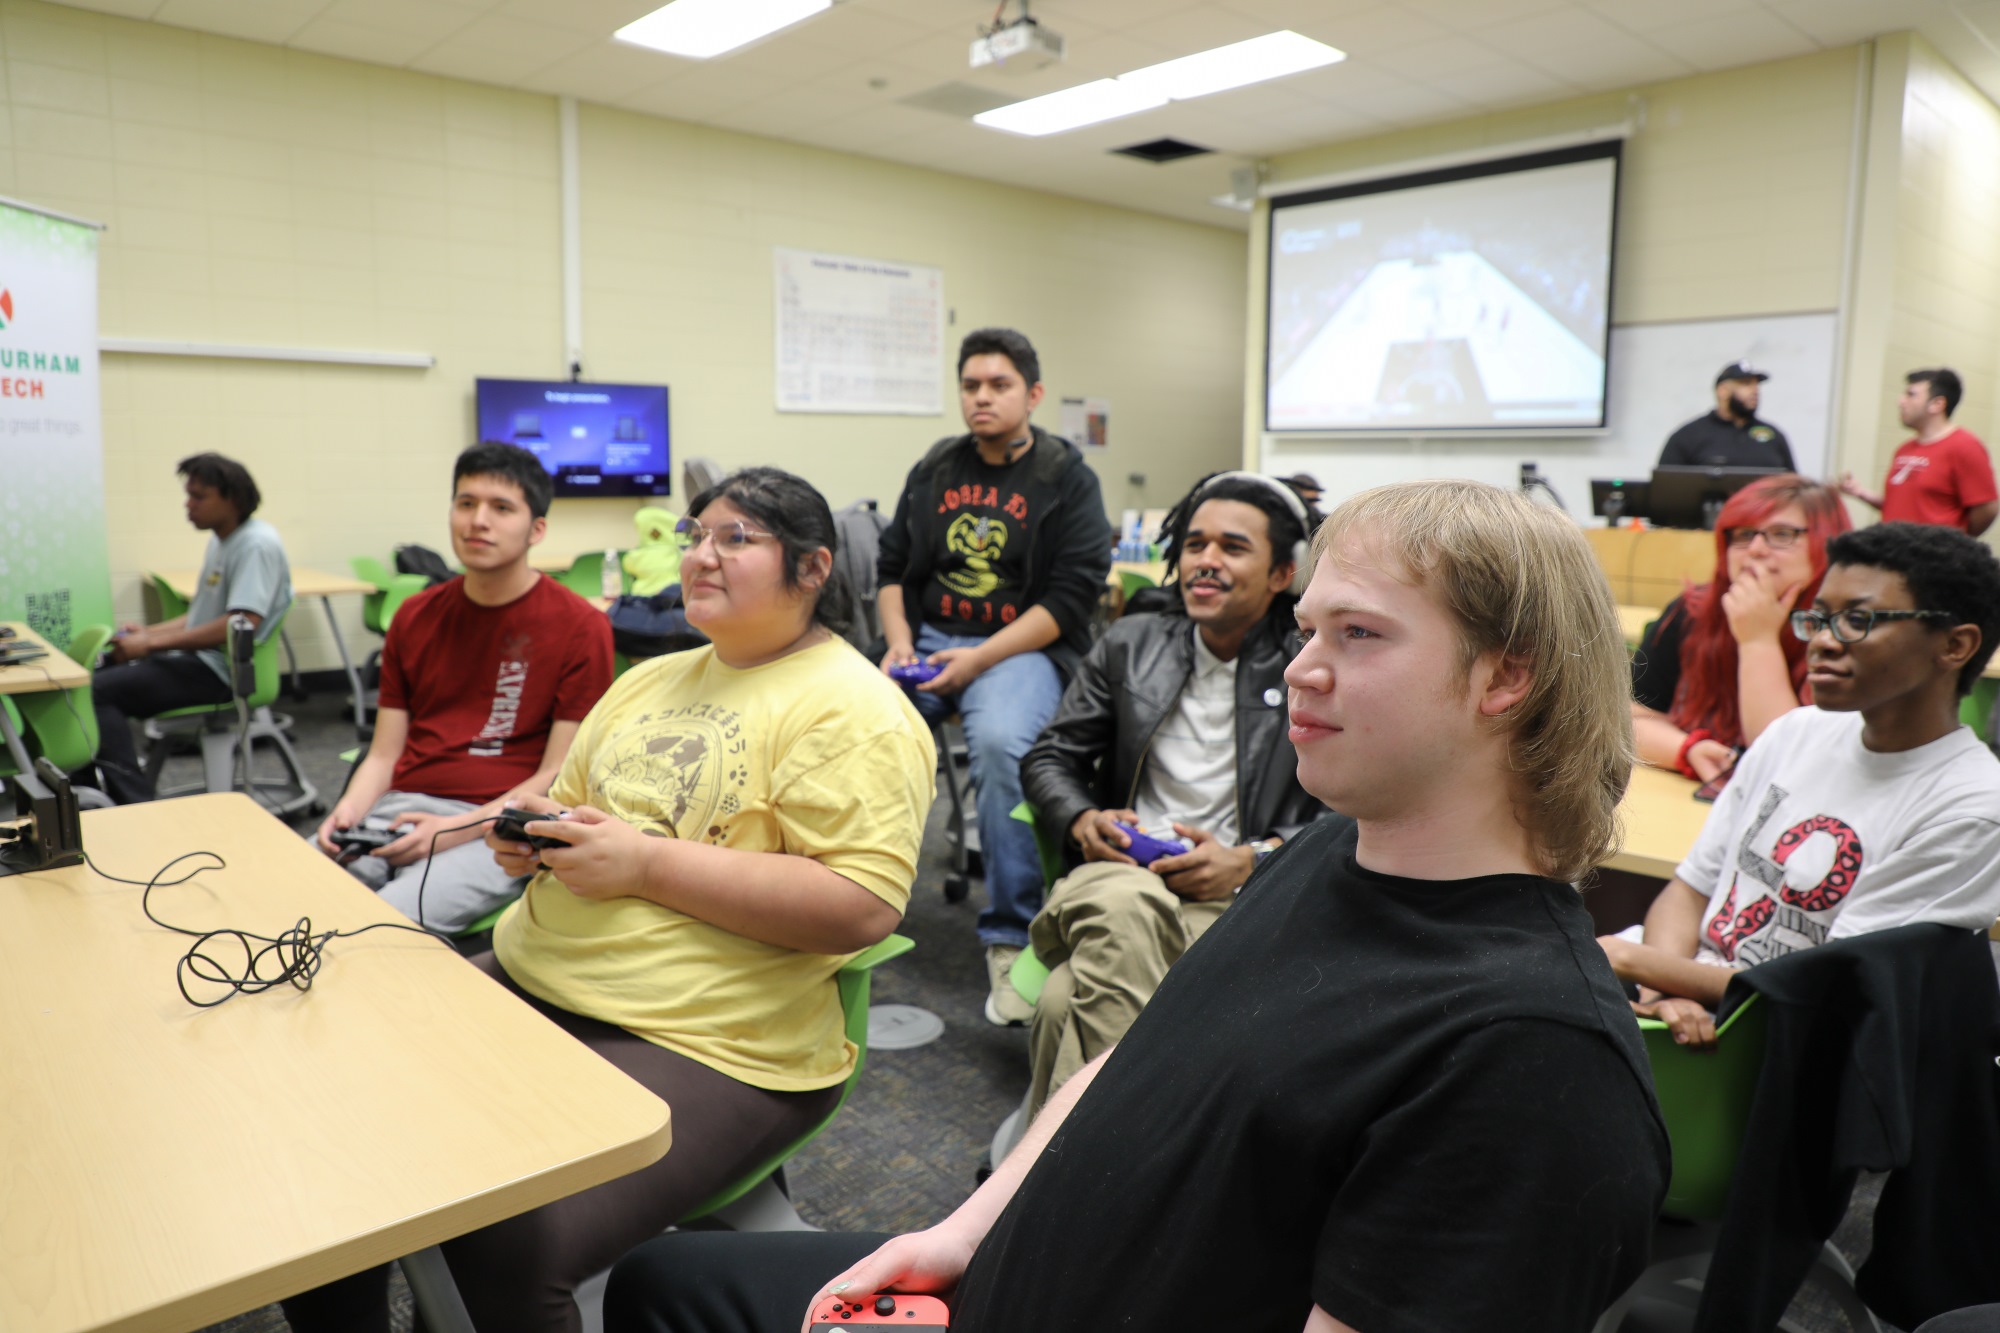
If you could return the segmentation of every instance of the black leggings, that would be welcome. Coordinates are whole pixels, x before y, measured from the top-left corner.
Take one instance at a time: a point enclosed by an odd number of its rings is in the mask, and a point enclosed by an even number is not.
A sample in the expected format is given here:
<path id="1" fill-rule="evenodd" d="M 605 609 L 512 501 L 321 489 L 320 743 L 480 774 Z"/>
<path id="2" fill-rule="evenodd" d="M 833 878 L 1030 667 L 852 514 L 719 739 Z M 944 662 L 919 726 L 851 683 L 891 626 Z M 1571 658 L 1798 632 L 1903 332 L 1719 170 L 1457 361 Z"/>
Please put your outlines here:
<path id="1" fill-rule="evenodd" d="M 172 709 L 200 704 L 227 703 L 232 697 L 228 684 L 195 653 L 172 651 L 101 669 L 92 676 L 92 699 L 100 736 L 97 760 L 98 779 L 96 785 L 120 805 L 153 799 L 158 775 L 141 770 L 130 718 L 144 719 Z"/>
<path id="2" fill-rule="evenodd" d="M 614 1266 L 604 1300 L 605 1333 L 796 1333 L 812 1299 L 832 1277 L 874 1251 L 890 1238 L 884 1234 L 681 1232 L 657 1237 L 635 1249 Z"/>
<path id="3" fill-rule="evenodd" d="M 673 1147 L 653 1165 L 445 1243 L 442 1249 L 475 1327 L 482 1333 L 577 1333 L 582 1328 L 573 1290 L 634 1246 L 673 1225 L 707 1197 L 769 1158 L 819 1121 L 838 1100 L 840 1087 L 788 1094 L 755 1088 L 617 1027 L 559 1009 L 522 992 L 488 952 L 472 960 L 531 1006 L 667 1103 L 672 1113 Z M 342 1333 L 388 1329 L 385 1266 L 283 1301 L 293 1333 Z"/>

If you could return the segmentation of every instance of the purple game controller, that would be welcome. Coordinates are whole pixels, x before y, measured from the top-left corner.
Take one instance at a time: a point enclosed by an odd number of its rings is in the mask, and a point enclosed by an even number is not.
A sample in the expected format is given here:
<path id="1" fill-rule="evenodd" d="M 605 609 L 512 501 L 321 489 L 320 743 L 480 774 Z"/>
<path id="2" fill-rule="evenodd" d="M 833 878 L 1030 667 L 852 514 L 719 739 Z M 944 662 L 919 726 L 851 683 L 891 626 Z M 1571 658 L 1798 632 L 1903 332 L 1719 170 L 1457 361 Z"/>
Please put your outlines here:
<path id="1" fill-rule="evenodd" d="M 926 661 L 915 662 L 891 667 L 888 673 L 890 678 L 907 688 L 929 682 L 942 672 L 943 667 Z"/>
<path id="2" fill-rule="evenodd" d="M 1186 844 L 1176 841 L 1156 838 L 1129 824 L 1120 822 L 1115 825 L 1129 837 L 1130 843 L 1124 852 L 1142 867 L 1149 867 L 1156 861 L 1166 857 L 1184 855 L 1191 849 Z"/>

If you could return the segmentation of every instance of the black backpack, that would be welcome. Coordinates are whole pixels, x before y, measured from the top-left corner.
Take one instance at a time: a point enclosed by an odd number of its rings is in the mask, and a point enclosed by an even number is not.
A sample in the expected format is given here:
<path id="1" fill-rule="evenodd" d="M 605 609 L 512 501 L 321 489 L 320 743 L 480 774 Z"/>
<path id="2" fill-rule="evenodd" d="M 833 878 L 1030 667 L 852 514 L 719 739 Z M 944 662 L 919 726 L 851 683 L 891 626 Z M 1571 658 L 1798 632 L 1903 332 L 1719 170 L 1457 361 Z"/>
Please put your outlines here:
<path id="1" fill-rule="evenodd" d="M 440 554 L 429 548 L 416 544 L 406 544 L 395 547 L 394 562 L 398 573 L 420 575 L 428 580 L 428 586 L 434 586 L 448 581 L 455 575 L 449 565 Z"/>

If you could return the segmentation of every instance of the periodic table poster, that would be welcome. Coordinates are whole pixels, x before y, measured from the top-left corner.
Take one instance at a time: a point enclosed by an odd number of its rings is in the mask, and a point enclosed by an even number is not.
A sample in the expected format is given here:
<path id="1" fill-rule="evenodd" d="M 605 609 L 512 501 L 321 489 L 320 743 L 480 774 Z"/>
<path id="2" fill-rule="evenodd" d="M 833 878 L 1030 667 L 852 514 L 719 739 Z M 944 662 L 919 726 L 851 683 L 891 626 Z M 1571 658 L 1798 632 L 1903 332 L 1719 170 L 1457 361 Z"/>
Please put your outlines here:
<path id="1" fill-rule="evenodd" d="M 943 410 L 945 312 L 941 271 L 937 268 L 774 247 L 776 408 L 782 412 L 906 415 L 940 415 Z"/>

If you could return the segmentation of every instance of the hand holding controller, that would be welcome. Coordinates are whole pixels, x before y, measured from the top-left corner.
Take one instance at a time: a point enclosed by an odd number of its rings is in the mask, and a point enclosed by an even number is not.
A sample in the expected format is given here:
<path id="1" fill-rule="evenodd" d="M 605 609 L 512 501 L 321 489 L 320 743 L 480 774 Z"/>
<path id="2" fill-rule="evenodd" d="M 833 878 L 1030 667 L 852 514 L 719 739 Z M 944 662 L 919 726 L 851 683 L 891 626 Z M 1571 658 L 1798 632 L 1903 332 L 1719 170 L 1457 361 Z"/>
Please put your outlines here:
<path id="1" fill-rule="evenodd" d="M 890 668 L 888 675 L 906 689 L 928 682 L 940 674 L 944 667 L 940 665 L 920 660 Z"/>
<path id="2" fill-rule="evenodd" d="M 826 1297 L 813 1309 L 810 1333 L 841 1333 L 848 1329 L 889 1326 L 926 1332 L 945 1330 L 948 1325 L 948 1309 L 940 1299 L 922 1295 L 859 1295 L 847 1298 Z"/>
<path id="3" fill-rule="evenodd" d="M 342 862 L 369 854 L 395 841 L 402 836 L 403 831 L 386 820 L 370 817 L 349 829 L 334 829 L 329 838 L 340 851 Z"/>
<path id="4" fill-rule="evenodd" d="M 1129 837 L 1131 843 L 1124 850 L 1139 866 L 1149 868 L 1156 860 L 1188 853 L 1190 849 L 1186 844 L 1173 840 L 1156 838 L 1129 824 L 1120 822 L 1115 826 Z"/>
<path id="5" fill-rule="evenodd" d="M 502 840 L 528 844 L 538 849 L 567 848 L 573 845 L 565 840 L 544 835 L 532 835 L 526 832 L 524 825 L 531 822 L 554 822 L 560 816 L 556 813 L 540 814 L 510 807 L 503 810 L 496 819 L 494 826 L 495 835 Z"/>

